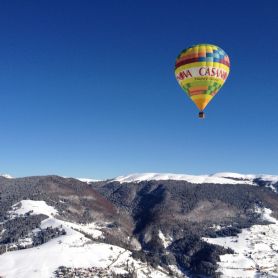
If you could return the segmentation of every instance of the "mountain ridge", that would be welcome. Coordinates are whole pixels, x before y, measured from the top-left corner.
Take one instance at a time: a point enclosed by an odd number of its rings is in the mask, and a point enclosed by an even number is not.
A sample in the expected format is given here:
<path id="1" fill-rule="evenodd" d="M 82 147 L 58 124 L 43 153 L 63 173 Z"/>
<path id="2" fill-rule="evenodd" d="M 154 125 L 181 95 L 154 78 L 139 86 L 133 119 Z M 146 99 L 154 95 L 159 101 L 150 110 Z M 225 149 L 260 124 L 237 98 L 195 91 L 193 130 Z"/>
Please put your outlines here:
<path id="1" fill-rule="evenodd" d="M 97 258 L 83 265 L 79 260 L 76 264 L 73 257 L 65 257 L 58 258 L 47 273 L 53 273 L 54 277 L 71 277 L 69 273 L 94 272 L 104 273 L 102 277 L 116 277 L 120 272 L 123 277 L 195 277 L 205 275 L 209 277 L 230 277 L 228 270 L 232 263 L 233 258 L 237 258 L 239 266 L 243 261 L 249 266 L 242 270 L 245 274 L 251 266 L 255 269 L 250 277 L 257 271 L 256 266 L 249 256 L 256 260 L 260 273 L 264 272 L 265 262 L 257 251 L 261 248 L 250 249 L 251 245 L 257 246 L 258 242 L 266 246 L 266 255 L 272 266 L 269 273 L 275 273 L 276 266 L 271 258 L 276 256 L 275 234 L 278 230 L 278 224 L 269 222 L 263 215 L 266 211 L 278 220 L 278 197 L 276 192 L 277 186 L 275 177 L 263 179 L 257 175 L 242 179 L 242 175 L 236 174 L 227 178 L 227 173 L 214 174 L 213 181 L 221 179 L 224 174 L 226 183 L 200 183 L 187 181 L 188 176 L 178 176 L 180 180 L 168 179 L 177 177 L 166 173 L 161 180 L 161 174 L 152 173 L 102 181 L 81 181 L 77 179 L 54 176 L 39 176 L 9 179 L 0 177 L 0 255 L 0 276 L 12 272 L 8 265 L 16 258 L 22 260 L 18 248 L 31 254 L 39 247 L 47 252 L 47 245 L 53 253 L 59 250 L 59 243 L 64 248 L 79 248 L 80 256 L 90 250 L 92 244 L 101 244 L 106 251 L 115 246 L 116 253 L 107 252 L 102 259 L 106 261 L 106 266 L 112 263 L 108 257 L 116 259 L 121 253 L 128 254 L 129 266 L 124 265 L 123 260 L 113 268 L 100 267 Z M 245 233 L 255 240 L 241 248 L 233 243 L 237 238 L 244 238 Z M 42 268 L 40 260 L 33 270 Z M 50 277 L 32 274 L 30 277 Z M 141 268 L 150 274 L 142 274 Z M 259 237 L 261 233 L 265 234 L 263 239 Z M 242 250 L 238 253 L 232 247 Z M 36 208 L 46 208 L 41 211 Z M 227 242 L 226 246 L 221 238 Z M 68 252 L 69 256 L 75 253 Z M 125 182 L 131 177 L 131 181 Z M 96 249 L 100 245 L 94 245 Z M 25 267 L 21 263 L 21 269 Z"/>

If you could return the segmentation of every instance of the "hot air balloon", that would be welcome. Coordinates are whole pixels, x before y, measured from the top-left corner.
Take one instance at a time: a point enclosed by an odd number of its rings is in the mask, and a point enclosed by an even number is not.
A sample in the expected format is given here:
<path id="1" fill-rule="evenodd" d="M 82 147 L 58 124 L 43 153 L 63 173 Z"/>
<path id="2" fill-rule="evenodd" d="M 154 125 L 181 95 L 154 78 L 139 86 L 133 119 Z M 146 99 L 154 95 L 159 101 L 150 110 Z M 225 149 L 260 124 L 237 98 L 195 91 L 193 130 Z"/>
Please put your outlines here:
<path id="1" fill-rule="evenodd" d="M 219 47 L 211 44 L 198 44 L 183 50 L 176 59 L 175 68 L 175 75 L 178 83 L 196 105 L 199 110 L 199 117 L 204 119 L 204 110 L 207 105 L 218 92 L 227 79 L 230 69 L 230 63 L 228 55 Z"/>

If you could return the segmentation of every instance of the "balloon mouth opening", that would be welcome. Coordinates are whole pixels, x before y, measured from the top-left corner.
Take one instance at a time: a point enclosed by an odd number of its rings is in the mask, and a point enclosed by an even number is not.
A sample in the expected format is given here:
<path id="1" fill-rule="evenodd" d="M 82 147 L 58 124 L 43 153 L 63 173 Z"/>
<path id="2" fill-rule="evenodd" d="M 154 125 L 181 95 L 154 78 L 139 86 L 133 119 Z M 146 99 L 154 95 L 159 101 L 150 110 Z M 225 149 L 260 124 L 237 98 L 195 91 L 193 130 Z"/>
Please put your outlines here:
<path id="1" fill-rule="evenodd" d="M 202 110 L 200 113 L 199 111 L 199 118 L 204 119 L 205 118 L 205 114 Z"/>

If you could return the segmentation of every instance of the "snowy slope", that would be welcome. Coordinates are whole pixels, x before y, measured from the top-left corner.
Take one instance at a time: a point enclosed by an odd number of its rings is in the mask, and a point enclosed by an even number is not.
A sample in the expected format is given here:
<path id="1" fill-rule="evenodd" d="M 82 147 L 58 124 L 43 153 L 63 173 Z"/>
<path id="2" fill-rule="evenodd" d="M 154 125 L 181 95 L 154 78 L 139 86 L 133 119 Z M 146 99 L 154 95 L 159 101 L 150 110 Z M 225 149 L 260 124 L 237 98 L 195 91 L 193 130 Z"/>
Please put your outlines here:
<path id="1" fill-rule="evenodd" d="M 0 176 L 8 179 L 13 179 L 13 177 L 11 175 L 7 174 L 0 174 Z"/>
<path id="2" fill-rule="evenodd" d="M 242 184 L 244 183 L 251 184 L 253 183 L 249 180 L 247 181 L 243 181 L 235 180 L 219 176 L 211 175 L 190 175 L 180 174 L 160 173 L 144 173 L 140 174 L 133 174 L 125 176 L 121 176 L 114 179 L 114 181 L 117 181 L 122 183 L 127 182 L 137 182 L 155 180 L 181 180 L 186 181 L 192 183 L 200 184 L 204 183 L 229 184 Z"/>
<path id="3" fill-rule="evenodd" d="M 260 277 L 278 277 L 278 221 L 274 218 L 270 216 L 272 210 L 268 209 L 265 209 L 261 211 L 262 213 L 262 218 L 273 223 L 269 225 L 255 225 L 248 229 L 243 229 L 239 235 L 235 237 L 203 238 L 203 239 L 210 243 L 219 245 L 228 248 L 228 247 L 234 250 L 236 254 L 227 254 L 220 257 L 221 261 L 219 264 L 219 270 L 223 273 L 222 277 L 230 278 L 235 277 L 243 277 L 247 278 Z M 263 276 L 264 273 L 268 276 Z"/>
<path id="4" fill-rule="evenodd" d="M 257 175 L 253 174 L 243 174 L 228 172 L 222 172 L 218 173 L 209 175 L 189 175 L 185 174 L 163 173 L 136 173 L 118 177 L 111 179 L 107 179 L 107 181 L 116 181 L 122 183 L 140 182 L 144 181 L 159 180 L 174 180 L 185 181 L 196 184 L 208 183 L 221 184 L 242 184 L 257 185 L 256 180 L 260 180 L 266 182 L 266 186 L 271 188 L 273 191 L 277 191 L 272 185 L 278 182 L 278 176 L 261 174 Z M 89 183 L 94 182 L 101 181 L 96 179 L 86 178 L 77 178 L 78 180 Z"/>
<path id="5" fill-rule="evenodd" d="M 151 277 L 169 277 L 162 272 L 152 269 L 144 263 L 135 261 L 131 256 L 131 252 L 122 248 L 102 243 L 98 243 L 87 238 L 82 232 L 89 234 L 96 239 L 102 236 L 101 227 L 95 223 L 91 223 L 87 225 L 82 225 L 68 222 L 57 219 L 58 215 L 56 209 L 48 205 L 43 201 L 23 200 L 13 206 L 13 210 L 9 214 L 11 218 L 24 214 L 31 211 L 31 214 L 43 214 L 49 217 L 41 222 L 41 228 L 44 229 L 48 227 L 63 227 L 67 234 L 53 239 L 42 245 L 36 247 L 4 253 L 0 257 L 0 276 L 7 278 L 45 278 L 54 277 L 53 273 L 61 266 L 79 268 L 79 267 L 86 268 L 90 267 L 107 268 L 107 272 L 112 271 L 116 273 L 127 273 L 124 269 L 128 260 L 132 263 L 137 270 L 138 277 L 146 277 L 143 271 L 152 272 Z"/>
<path id="6" fill-rule="evenodd" d="M 130 182 L 136 182 L 156 180 L 179 180 L 186 181 L 191 183 L 200 184 L 206 183 L 223 184 L 243 184 L 256 185 L 255 180 L 259 179 L 266 182 L 268 187 L 271 187 L 272 190 L 277 191 L 272 185 L 278 182 L 278 176 L 266 175 L 246 175 L 234 173 L 230 173 L 218 173 L 210 175 L 190 175 L 182 174 L 160 173 L 138 173 L 132 174 L 125 176 L 119 176 L 111 181 L 117 181 L 121 183 Z"/>
<path id="7" fill-rule="evenodd" d="M 76 179 L 81 181 L 84 182 L 89 183 L 93 182 L 97 182 L 101 180 L 99 180 L 90 178 L 76 178 Z"/>
<path id="8" fill-rule="evenodd" d="M 10 212 L 10 216 L 16 217 L 17 216 L 26 214 L 28 212 L 32 211 L 33 216 L 34 215 L 43 214 L 49 217 L 51 217 L 57 214 L 57 210 L 54 208 L 48 205 L 43 201 L 23 200 L 22 201 L 12 206 L 13 210 Z"/>

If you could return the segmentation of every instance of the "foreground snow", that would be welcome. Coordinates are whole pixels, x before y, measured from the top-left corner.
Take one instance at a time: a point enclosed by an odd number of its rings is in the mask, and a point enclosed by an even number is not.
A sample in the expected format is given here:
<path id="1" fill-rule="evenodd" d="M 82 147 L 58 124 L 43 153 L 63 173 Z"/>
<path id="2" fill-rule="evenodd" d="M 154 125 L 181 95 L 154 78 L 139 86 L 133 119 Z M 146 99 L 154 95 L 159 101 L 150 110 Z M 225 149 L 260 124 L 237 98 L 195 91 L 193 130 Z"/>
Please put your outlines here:
<path id="1" fill-rule="evenodd" d="M 12 206 L 13 210 L 9 213 L 11 217 L 15 217 L 23 215 L 29 212 L 34 215 L 43 214 L 49 217 L 52 217 L 58 214 L 57 210 L 51 206 L 47 205 L 44 201 L 24 200 L 22 200 L 22 201 Z"/>
<path id="2" fill-rule="evenodd" d="M 145 273 L 151 272 L 150 277 L 169 277 L 161 271 L 152 269 L 145 264 L 134 260 L 131 256 L 131 252 L 119 247 L 102 243 L 98 243 L 87 238 L 82 232 L 89 234 L 96 239 L 103 235 L 97 224 L 93 223 L 86 225 L 81 225 L 60 220 L 56 218 L 58 214 L 56 210 L 42 201 L 25 200 L 13 206 L 13 211 L 10 212 L 10 217 L 13 218 L 17 215 L 22 215 L 32 210 L 32 214 L 44 214 L 49 217 L 41 222 L 41 228 L 54 227 L 62 226 L 65 230 L 66 234 L 37 247 L 9 252 L 0 255 L 0 276 L 7 278 L 47 278 L 54 277 L 54 272 L 60 266 L 76 268 L 87 268 L 91 267 L 106 268 L 108 272 L 113 271 L 116 273 L 126 273 L 125 268 L 128 260 L 129 265 L 134 264 L 138 277 L 146 277 Z"/>
<path id="3" fill-rule="evenodd" d="M 246 278 L 261 277 L 278 277 L 278 222 L 275 218 L 271 217 L 271 210 L 265 208 L 262 212 L 262 218 L 273 223 L 268 225 L 255 225 L 248 229 L 243 229 L 239 235 L 235 237 L 209 238 L 204 238 L 207 242 L 233 249 L 236 254 L 227 254 L 220 257 L 221 261 L 219 264 L 219 271 L 223 273 L 223 277 L 231 278 L 242 277 Z"/>

